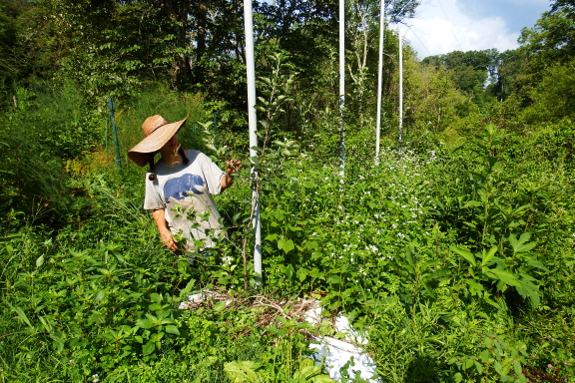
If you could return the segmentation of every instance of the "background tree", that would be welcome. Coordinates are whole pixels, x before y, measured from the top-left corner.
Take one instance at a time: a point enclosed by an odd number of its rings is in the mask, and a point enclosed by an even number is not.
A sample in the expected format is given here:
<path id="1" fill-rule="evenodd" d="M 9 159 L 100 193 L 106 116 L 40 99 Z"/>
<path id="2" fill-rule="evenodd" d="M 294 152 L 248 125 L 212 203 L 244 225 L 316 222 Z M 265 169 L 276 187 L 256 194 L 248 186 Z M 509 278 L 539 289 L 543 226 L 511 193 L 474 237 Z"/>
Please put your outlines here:
<path id="1" fill-rule="evenodd" d="M 19 32 L 22 26 L 19 22 L 19 17 L 33 7 L 30 2 L 22 0 L 0 0 L 0 91 L 4 96 L 0 102 L 0 107 L 14 103 L 13 94 L 14 88 L 19 81 L 26 78 L 26 61 L 24 58 L 24 50 L 19 37 Z"/>
<path id="2" fill-rule="evenodd" d="M 377 77 L 379 62 L 378 50 L 379 46 L 379 24 L 381 8 L 379 1 L 367 0 L 355 0 L 350 2 L 346 23 L 347 33 L 349 37 L 348 47 L 347 70 L 349 74 L 350 90 L 351 97 L 348 108 L 350 112 L 357 115 L 361 123 L 364 119 L 365 111 L 369 107 L 372 111 L 375 107 L 375 93 L 377 89 Z M 386 16 L 385 29 L 391 23 L 400 23 L 409 18 L 413 17 L 416 7 L 420 4 L 417 0 L 387 1 L 385 12 Z M 395 46 L 388 44 L 385 48 L 386 55 L 398 51 Z M 391 79 L 386 76 L 383 81 L 389 83 Z M 386 38 L 391 37 L 385 33 Z M 384 88 L 388 87 L 387 83 Z"/>
<path id="3" fill-rule="evenodd" d="M 519 39 L 520 46 L 516 51 L 506 52 L 503 56 L 500 70 L 502 94 L 503 98 L 513 94 L 513 99 L 523 107 L 533 104 L 533 90 L 541 81 L 546 69 L 556 65 L 564 65 L 573 60 L 575 53 L 575 13 L 573 1 L 557 0 L 552 3 L 550 11 L 543 13 L 533 28 L 524 28 Z"/>
<path id="4" fill-rule="evenodd" d="M 457 87 L 463 92 L 469 95 L 477 104 L 482 105 L 486 99 L 483 91 L 488 81 L 493 82 L 497 82 L 497 71 L 499 60 L 499 52 L 495 49 L 490 49 L 481 51 L 470 51 L 466 52 L 456 51 L 441 55 L 430 56 L 422 60 L 423 63 L 433 65 L 438 69 L 442 69 L 448 72 Z"/>
<path id="5" fill-rule="evenodd" d="M 166 19 L 171 36 L 165 36 L 171 40 L 173 48 L 173 61 L 171 75 L 171 84 L 174 89 L 185 90 L 192 78 L 192 73 L 190 61 L 191 44 L 188 31 L 190 27 L 189 22 L 191 10 L 191 2 L 186 0 L 162 0 L 164 1 L 152 2 L 155 6 L 161 10 L 159 13 L 160 19 Z M 203 0 L 198 3 L 196 10 L 196 16 L 198 32 L 198 49 L 204 49 L 206 30 L 205 26 L 207 14 L 207 0 Z M 160 21 L 159 25 L 163 25 Z"/>

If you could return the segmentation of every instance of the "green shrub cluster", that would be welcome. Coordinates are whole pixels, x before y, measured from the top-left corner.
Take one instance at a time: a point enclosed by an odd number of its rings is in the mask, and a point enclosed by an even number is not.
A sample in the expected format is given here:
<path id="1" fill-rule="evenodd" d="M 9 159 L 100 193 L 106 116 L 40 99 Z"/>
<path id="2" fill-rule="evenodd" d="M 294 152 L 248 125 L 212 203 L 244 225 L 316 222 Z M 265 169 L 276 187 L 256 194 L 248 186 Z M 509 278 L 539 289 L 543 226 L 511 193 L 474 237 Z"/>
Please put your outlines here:
<path id="1" fill-rule="evenodd" d="M 225 302 L 210 302 L 194 311 L 177 309 L 192 290 L 205 285 L 206 281 L 198 282 L 200 270 L 191 267 L 186 258 L 179 258 L 160 246 L 150 219 L 127 199 L 111 196 L 105 183 L 95 183 L 89 189 L 101 216 L 74 223 L 56 231 L 40 226 L 26 228 L 1 242 L 2 259 L 7 263 L 0 276 L 3 282 L 0 333 L 0 377 L 2 381 L 21 382 L 44 380 L 119 382 L 132 380 L 144 382 L 228 382 L 235 361 L 257 360 L 261 363 L 253 369 L 268 381 L 282 382 L 298 373 L 311 378 L 323 376 L 320 369 L 311 368 L 306 358 L 310 354 L 305 337 L 296 323 L 288 324 L 279 331 L 272 323 L 269 328 L 255 326 L 260 319 L 261 309 L 240 306 L 226 307 Z"/>
<path id="2" fill-rule="evenodd" d="M 429 134 L 434 140 L 407 143 L 400 151 L 389 136 L 377 162 L 370 154 L 372 146 L 366 126 L 354 127 L 344 171 L 337 165 L 337 141 L 324 131 L 305 144 L 283 136 L 273 125 L 286 101 L 269 92 L 263 111 L 275 109 L 262 120 L 264 147 L 253 160 L 260 177 L 256 181 L 260 195 L 264 261 L 263 288 L 255 289 L 259 278 L 253 273 L 251 219 L 251 177 L 247 166 L 237 175 L 234 187 L 216 199 L 228 230 L 211 256 L 197 260 L 194 267 L 162 248 L 152 220 L 142 209 L 144 170 L 126 161 L 126 151 L 141 138 L 140 121 L 157 112 L 170 120 L 181 119 L 187 110 L 193 112 L 181 138 L 185 146 L 203 149 L 218 162 L 244 152 L 243 138 L 216 124 L 234 119 L 225 113 L 213 124 L 223 105 L 204 103 L 201 96 L 179 95 L 159 89 L 126 106 L 117 101 L 116 113 L 123 168 L 114 165 L 106 107 L 92 117 L 77 117 L 93 132 L 73 147 L 77 125 L 53 127 L 57 114 L 41 111 L 50 98 L 31 94 L 24 110 L 12 110 L 2 146 L 10 153 L 0 174 L 7 183 L 1 193 L 6 224 L 0 242 L 2 307 L 0 313 L 0 377 L 5 381 L 53 380 L 118 382 L 123 381 L 238 381 L 329 381 L 324 371 L 310 359 L 309 336 L 326 329 L 313 329 L 294 318 L 262 322 L 263 308 L 236 304 L 254 293 L 279 302 L 304 296 L 319 299 L 327 317 L 343 313 L 370 339 L 366 349 L 375 359 L 378 376 L 385 381 L 526 382 L 532 374 L 559 379 L 574 376 L 574 219 L 571 124 L 539 129 L 526 136 L 491 125 L 466 137 L 465 132 L 449 146 L 440 144 L 439 135 Z M 179 304 L 194 290 L 224 291 L 235 303 L 209 302 L 195 310 L 179 310 Z M 39 220 L 40 212 L 55 210 L 59 202 L 62 214 Z M 76 108 L 61 111 L 67 121 L 74 121 Z M 41 145 L 40 133 L 54 137 L 48 146 Z M 86 107 L 71 96 L 68 101 L 79 109 Z M 361 381 L 349 371 L 342 380 Z M 23 145 L 24 139 L 39 150 L 27 151 Z M 271 87 L 288 88 L 290 78 Z M 18 126 L 29 135 L 13 134 Z M 326 111 L 324 125 L 333 117 Z"/>

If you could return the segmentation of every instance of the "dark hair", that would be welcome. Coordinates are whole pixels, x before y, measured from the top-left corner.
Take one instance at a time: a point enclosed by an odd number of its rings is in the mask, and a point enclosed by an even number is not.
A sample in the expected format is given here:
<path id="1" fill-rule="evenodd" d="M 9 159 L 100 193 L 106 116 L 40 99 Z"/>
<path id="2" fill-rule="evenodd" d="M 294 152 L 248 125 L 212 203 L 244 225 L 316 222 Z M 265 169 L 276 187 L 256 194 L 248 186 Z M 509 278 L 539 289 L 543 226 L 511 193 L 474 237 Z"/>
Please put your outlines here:
<path id="1" fill-rule="evenodd" d="M 148 157 L 149 169 L 150 174 L 148 178 L 149 178 L 150 181 L 155 181 L 157 178 L 155 173 L 155 169 L 154 160 L 155 153 L 149 153 Z"/>
<path id="2" fill-rule="evenodd" d="M 157 178 L 155 172 L 155 170 L 154 157 L 156 153 L 150 153 L 148 157 L 149 169 L 150 174 L 148 178 L 150 179 L 148 180 L 155 181 Z M 189 163 L 189 159 L 188 159 L 184 150 L 183 150 L 181 146 L 178 151 L 178 153 L 182 158 L 183 163 L 187 165 Z"/>
<path id="3" fill-rule="evenodd" d="M 187 157 L 185 152 L 181 146 L 180 147 L 178 152 L 181 156 L 183 161 L 183 163 L 187 165 L 189 163 L 189 159 Z"/>

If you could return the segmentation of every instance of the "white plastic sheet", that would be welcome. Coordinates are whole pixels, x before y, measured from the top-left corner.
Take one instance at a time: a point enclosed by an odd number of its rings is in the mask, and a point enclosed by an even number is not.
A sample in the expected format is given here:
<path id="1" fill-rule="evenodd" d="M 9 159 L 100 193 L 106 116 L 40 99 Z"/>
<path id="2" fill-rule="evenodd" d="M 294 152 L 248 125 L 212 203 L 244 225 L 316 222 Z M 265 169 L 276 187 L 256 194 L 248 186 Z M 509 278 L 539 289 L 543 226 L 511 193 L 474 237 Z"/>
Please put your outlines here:
<path id="1" fill-rule="evenodd" d="M 358 374 L 364 380 L 368 382 L 380 382 L 376 377 L 376 367 L 373 359 L 361 348 L 368 342 L 354 330 L 345 316 L 337 316 L 334 326 L 334 331 L 343 335 L 342 339 L 325 336 L 318 339 L 319 344 L 311 344 L 310 348 L 316 350 L 315 358 L 320 364 L 322 361 L 331 378 L 337 381 L 341 381 L 342 377 L 342 371 L 347 371 L 348 378 L 353 378 Z M 305 320 L 313 324 L 320 325 L 322 321 L 320 305 L 316 305 L 305 313 Z"/>

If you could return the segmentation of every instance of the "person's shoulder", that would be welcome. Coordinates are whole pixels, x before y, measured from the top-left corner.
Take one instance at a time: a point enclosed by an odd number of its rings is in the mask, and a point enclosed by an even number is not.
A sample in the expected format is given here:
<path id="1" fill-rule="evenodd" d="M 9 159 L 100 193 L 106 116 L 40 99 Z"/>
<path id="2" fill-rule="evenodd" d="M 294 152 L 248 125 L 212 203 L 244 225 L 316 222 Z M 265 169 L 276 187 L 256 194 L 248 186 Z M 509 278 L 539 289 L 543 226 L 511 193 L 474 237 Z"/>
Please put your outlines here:
<path id="1" fill-rule="evenodd" d="M 204 153 L 198 150 L 186 150 L 186 155 L 191 162 L 196 161 L 194 160 L 202 161 L 206 161 L 210 160 L 211 161 L 209 157 Z"/>
<path id="2" fill-rule="evenodd" d="M 198 150 L 195 150 L 189 149 L 185 151 L 188 158 L 189 159 L 195 158 L 199 156 L 205 156 L 205 154 Z"/>

